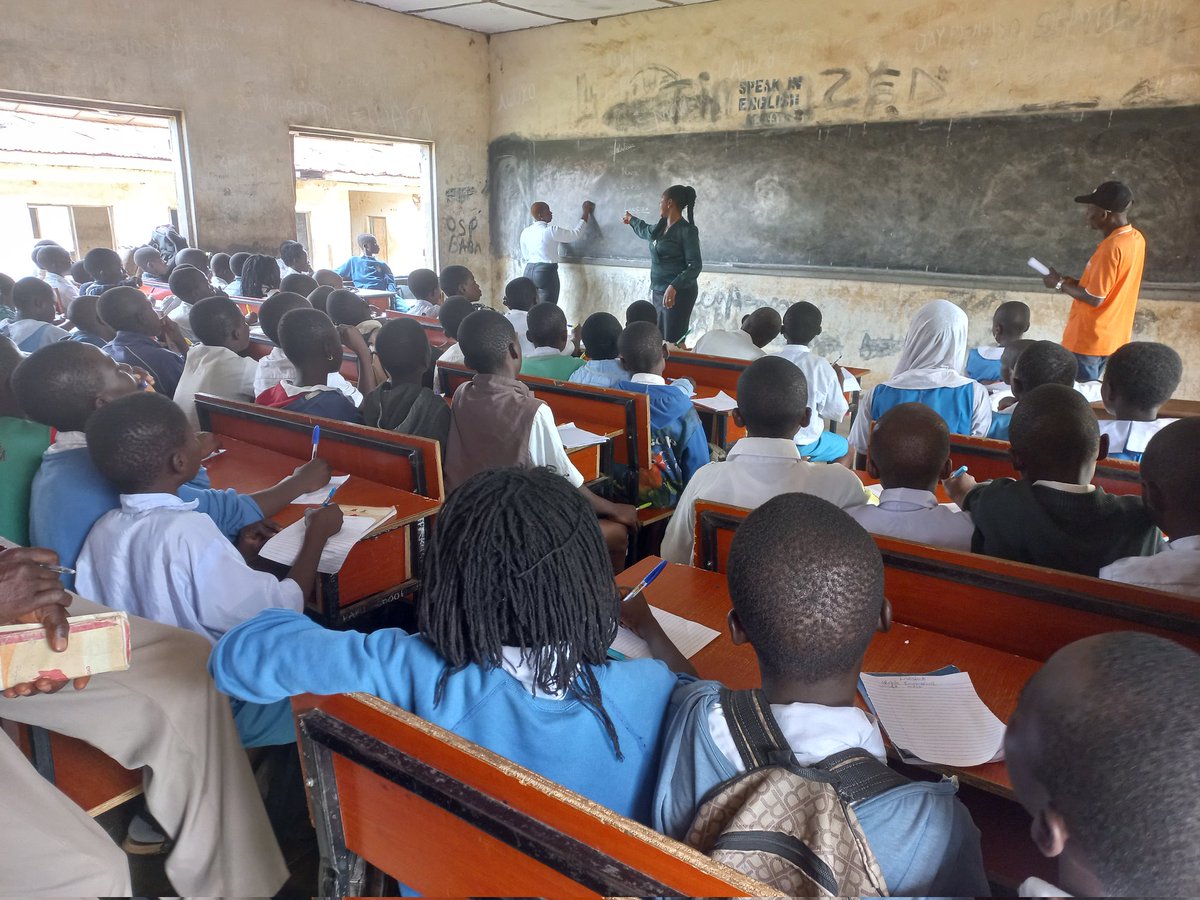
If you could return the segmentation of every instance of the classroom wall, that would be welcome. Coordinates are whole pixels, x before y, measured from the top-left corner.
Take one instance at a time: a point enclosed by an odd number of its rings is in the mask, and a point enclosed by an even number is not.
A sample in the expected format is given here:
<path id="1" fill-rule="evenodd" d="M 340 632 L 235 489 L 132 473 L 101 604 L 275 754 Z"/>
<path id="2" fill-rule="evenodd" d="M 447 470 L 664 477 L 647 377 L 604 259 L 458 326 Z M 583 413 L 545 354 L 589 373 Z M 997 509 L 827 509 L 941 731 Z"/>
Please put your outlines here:
<path id="1" fill-rule="evenodd" d="M 1185 0 L 1014 0 L 1003 5 L 932 0 L 860 0 L 850 5 L 803 0 L 719 0 L 713 3 L 496 36 L 491 41 L 491 134 L 545 139 L 774 128 L 895 119 L 943 118 L 1200 103 L 1200 4 Z M 762 303 L 780 307 L 805 298 L 825 310 L 824 350 L 887 375 L 894 363 L 912 311 L 927 299 L 946 296 L 968 309 L 974 341 L 988 341 L 991 309 L 1006 299 L 1022 299 L 1034 308 L 1034 336 L 1058 339 L 1068 303 L 1030 283 L 1028 291 L 999 290 L 985 284 L 950 288 L 929 285 L 722 273 L 704 274 L 692 338 L 713 327 L 736 328 L 741 316 Z M 564 304 L 573 323 L 598 309 L 619 307 L 648 293 L 646 269 L 571 264 L 563 266 Z M 1200 397 L 1200 305 L 1185 298 L 1141 301 L 1134 337 L 1172 342 L 1186 359 L 1184 393 Z M 702 197 L 695 213 L 701 230 L 706 217 L 741 215 L 736 197 Z M 499 296 L 504 280 L 520 272 L 519 262 L 503 252 L 496 259 L 493 289 Z M 559 195 L 548 185 L 545 198 L 565 215 L 584 198 Z M 1057 260 L 1049 247 L 1045 257 L 1078 274 L 1086 260 Z M 616 228 L 623 210 L 601 209 L 597 215 Z M 658 198 L 630 197 L 629 205 L 651 206 Z M 1081 229 L 1082 218 L 1067 217 L 1062 229 Z"/>
<path id="2" fill-rule="evenodd" d="M 488 50 L 485 36 L 348 0 L 195 0 L 189 3 L 142 3 L 131 0 L 43 0 L 7 4 L 0 34 L 0 89 L 182 109 L 200 245 L 209 248 L 243 248 L 275 253 L 282 239 L 294 237 L 295 186 L 289 126 L 300 126 L 372 133 L 434 142 L 437 198 L 446 197 L 439 218 L 477 217 L 479 236 L 473 246 L 456 242 L 442 225 L 440 263 L 466 263 L 483 278 L 490 275 L 482 187 L 486 180 Z M 479 188 L 471 195 L 449 189 L 466 184 Z"/>

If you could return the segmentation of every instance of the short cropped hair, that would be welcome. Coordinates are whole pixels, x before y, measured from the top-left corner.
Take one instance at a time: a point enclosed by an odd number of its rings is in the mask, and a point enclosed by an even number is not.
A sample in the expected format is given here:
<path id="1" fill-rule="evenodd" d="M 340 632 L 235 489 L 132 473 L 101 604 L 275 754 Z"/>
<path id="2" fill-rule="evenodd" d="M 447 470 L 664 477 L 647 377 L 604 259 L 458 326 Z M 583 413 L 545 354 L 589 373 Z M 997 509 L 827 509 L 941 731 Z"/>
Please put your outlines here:
<path id="1" fill-rule="evenodd" d="M 510 280 L 506 285 L 504 291 L 504 297 L 506 304 L 516 309 L 529 310 L 538 302 L 538 289 L 536 284 L 530 279 L 526 277 L 520 277 Z"/>
<path id="2" fill-rule="evenodd" d="M 302 273 L 294 272 L 282 277 L 279 290 L 298 294 L 302 296 L 307 296 L 318 287 L 318 283 L 312 276 Z"/>
<path id="3" fill-rule="evenodd" d="M 1026 461 L 1058 460 L 1064 464 L 1085 464 L 1097 456 L 1099 445 L 1099 428 L 1095 414 L 1087 400 L 1074 388 L 1059 384 L 1045 384 L 1022 396 L 1013 413 L 1010 428 L 1010 440 L 1013 451 Z"/>
<path id="4" fill-rule="evenodd" d="M 625 322 L 627 326 L 635 322 L 646 322 L 657 325 L 658 321 L 658 311 L 650 301 L 639 300 L 631 303 L 627 306 L 625 313 Z"/>
<path id="5" fill-rule="evenodd" d="M 231 333 L 239 325 L 245 323 L 245 318 L 237 304 L 224 295 L 208 297 L 200 300 L 193 305 L 189 314 L 189 323 L 192 331 L 201 343 L 208 346 L 223 346 Z"/>
<path id="6" fill-rule="evenodd" d="M 618 338 L 618 352 L 630 374 L 646 373 L 657 367 L 662 358 L 664 338 L 656 325 L 645 322 L 635 322 L 625 327 Z"/>
<path id="7" fill-rule="evenodd" d="M 11 379 L 11 387 L 17 403 L 33 420 L 62 432 L 82 431 L 96 407 L 96 400 L 104 389 L 104 373 L 102 367 L 111 365 L 98 348 L 83 341 L 61 341 L 46 345 L 27 357 L 15 370 Z"/>
<path id="8" fill-rule="evenodd" d="M 1020 378 L 1023 392 L 1027 392 L 1046 384 L 1058 384 L 1073 388 L 1077 371 L 1077 361 L 1073 353 L 1058 343 L 1043 340 L 1032 342 L 1021 351 L 1014 368 L 1014 375 Z"/>
<path id="9" fill-rule="evenodd" d="M 789 306 L 783 317 L 782 324 L 782 331 L 789 342 L 808 343 L 821 332 L 823 317 L 820 309 L 813 304 L 806 301 L 800 301 Z"/>
<path id="10" fill-rule="evenodd" d="M 857 671 L 880 620 L 884 599 L 884 571 L 881 555 L 872 537 L 847 514 L 827 501 L 811 495 L 794 493 L 777 496 L 750 513 L 734 535 L 728 562 L 728 582 L 733 607 L 765 673 L 811 683 Z"/>
<path id="11" fill-rule="evenodd" d="M 160 393 L 137 392 L 101 407 L 87 420 L 86 433 L 89 453 L 97 469 L 122 493 L 137 493 L 152 485 L 161 474 L 169 456 L 187 443 L 191 428 L 181 407 Z"/>
<path id="12" fill-rule="evenodd" d="M 322 350 L 327 343 L 339 342 L 335 325 L 326 314 L 318 310 L 301 308 L 289 311 L 281 319 L 277 329 L 281 347 L 287 359 L 299 368 L 303 362 L 313 357 Z"/>
<path id="13" fill-rule="evenodd" d="M 98 247 L 91 250 L 85 255 L 83 262 L 88 273 L 92 279 L 98 280 L 106 267 L 120 269 L 122 265 L 120 256 L 113 250 L 109 248 Z"/>
<path id="14" fill-rule="evenodd" d="M 339 289 L 331 292 L 326 299 L 325 311 L 330 319 L 336 324 L 356 325 L 370 315 L 363 311 L 364 302 L 359 295 L 347 289 Z"/>
<path id="15" fill-rule="evenodd" d="M 460 265 L 449 265 L 442 270 L 439 280 L 440 286 L 444 294 L 448 296 L 458 294 L 462 284 L 471 278 L 472 274 L 467 267 Z"/>
<path id="16" fill-rule="evenodd" d="M 492 310 L 485 309 L 473 312 L 464 319 L 458 329 L 458 341 L 461 346 L 467 366 L 481 374 L 495 374 L 502 369 L 509 348 L 517 339 L 513 325 L 501 314 Z"/>
<path id="17" fill-rule="evenodd" d="M 618 358 L 619 350 L 619 341 L 622 331 L 621 323 L 615 316 L 606 312 L 598 312 L 589 316 L 581 326 L 581 338 L 589 358 L 595 360 L 606 360 Z"/>
<path id="18" fill-rule="evenodd" d="M 456 295 L 447 298 L 439 308 L 438 315 L 439 321 L 447 337 L 456 339 L 463 320 L 476 310 L 473 304 L 466 298 L 460 295 Z"/>
<path id="19" fill-rule="evenodd" d="M 427 268 L 419 268 L 409 273 L 407 283 L 409 291 L 419 300 L 427 301 L 439 287 L 439 280 L 436 272 Z"/>
<path id="20" fill-rule="evenodd" d="M 46 281 L 34 276 L 28 276 L 16 281 L 12 291 L 13 304 L 20 313 L 24 315 L 34 313 L 38 304 L 47 301 L 53 304 L 54 290 Z"/>
<path id="21" fill-rule="evenodd" d="M 528 312 L 527 323 L 528 339 L 536 346 L 548 346 L 557 342 L 567 330 L 567 322 L 565 314 L 557 304 L 547 303 L 538 303 Z"/>
<path id="22" fill-rule="evenodd" d="M 129 286 L 119 286 L 108 289 L 100 295 L 97 305 L 97 311 L 101 320 L 117 331 L 126 330 L 136 330 L 138 317 L 144 313 L 144 308 L 151 305 L 151 301 L 139 289 Z"/>
<path id="23" fill-rule="evenodd" d="M 950 453 L 950 433 L 946 421 L 934 409 L 922 403 L 908 402 L 893 407 L 877 420 L 870 436 L 870 455 L 886 486 L 907 487 L 919 489 L 938 478 Z"/>
<path id="24" fill-rule="evenodd" d="M 285 314 L 295 309 L 312 308 L 310 303 L 302 296 L 287 292 L 279 292 L 263 300 L 259 308 L 259 324 L 265 335 L 275 345 L 279 345 L 278 329 L 279 323 Z"/>
<path id="25" fill-rule="evenodd" d="M 400 376 L 413 372 L 425 370 L 428 364 L 430 349 L 425 330 L 418 322 L 411 318 L 389 320 L 378 331 L 375 341 L 375 352 L 385 371 L 391 376 Z"/>
<path id="26" fill-rule="evenodd" d="M 807 379 L 800 368 L 785 358 L 771 355 L 759 358 L 746 367 L 738 378 L 737 393 L 738 410 L 749 432 L 756 435 L 773 435 L 794 434 L 809 403 Z"/>
<path id="27" fill-rule="evenodd" d="M 232 254 L 229 259 L 230 268 L 236 277 L 240 278 L 244 264 L 251 254 L 243 251 L 239 251 Z"/>
<path id="28" fill-rule="evenodd" d="M 1151 408 L 1160 406 L 1170 399 L 1180 383 L 1183 372 L 1182 360 L 1177 352 L 1164 343 L 1137 341 L 1123 345 L 1109 357 L 1104 377 L 1113 392 L 1123 400 L 1142 408 Z"/>
<path id="29" fill-rule="evenodd" d="M 211 295 L 211 286 L 209 280 L 202 271 L 190 265 L 177 265 L 169 275 L 168 284 L 173 294 L 190 302 L 202 296 Z"/>
<path id="30" fill-rule="evenodd" d="M 307 300 L 312 307 L 327 313 L 328 297 L 336 290 L 342 290 L 328 285 L 319 285 L 316 289 L 307 294 Z"/>
<path id="31" fill-rule="evenodd" d="M 71 264 L 70 253 L 64 248 L 56 244 L 46 244 L 36 249 L 34 253 L 36 264 L 41 268 L 51 272 L 56 272 L 69 268 Z"/>

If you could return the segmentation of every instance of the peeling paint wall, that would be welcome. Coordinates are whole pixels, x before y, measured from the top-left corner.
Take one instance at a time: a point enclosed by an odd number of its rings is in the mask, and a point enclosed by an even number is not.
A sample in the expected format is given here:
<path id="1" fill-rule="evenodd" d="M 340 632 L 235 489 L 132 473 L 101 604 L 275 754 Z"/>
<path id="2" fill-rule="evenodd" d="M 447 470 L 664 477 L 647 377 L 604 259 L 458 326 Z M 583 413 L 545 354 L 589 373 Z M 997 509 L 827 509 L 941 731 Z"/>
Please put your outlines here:
<path id="1" fill-rule="evenodd" d="M 434 142 L 441 264 L 464 263 L 484 278 L 489 272 L 485 209 L 480 192 L 486 180 L 486 146 L 488 138 L 488 48 L 485 36 L 347 0 L 196 0 L 188 4 L 141 3 L 130 0 L 41 0 L 6 4 L 0 35 L 0 89 L 182 110 L 200 245 L 209 248 L 237 247 L 275 253 L 282 239 L 294 237 L 295 184 L 289 127 L 298 126 L 378 134 Z M 452 243 L 451 220 L 477 219 L 475 246 Z M 461 201 L 452 199 L 462 184 L 476 188 L 474 196 Z"/>
<path id="2" fill-rule="evenodd" d="M 803 0 L 719 0 L 713 3 L 496 36 L 491 43 L 491 135 L 546 139 L 776 128 L 854 122 L 1194 104 L 1200 102 L 1200 4 L 1187 0 L 1016 0 L 1006 4 L 921 0 L 865 0 L 840 5 Z M 968 309 L 973 341 L 987 341 L 992 308 L 1007 299 L 1022 299 L 1034 309 L 1034 336 L 1059 339 L 1067 312 L 1067 300 L 1047 293 L 714 273 L 703 275 L 692 338 L 711 327 L 736 327 L 739 317 L 762 302 L 781 308 L 802 298 L 818 304 L 826 314 L 822 350 L 886 376 L 912 313 L 925 300 L 946 296 Z M 564 303 L 573 322 L 600 308 L 616 311 L 649 291 L 645 269 L 564 265 Z M 1185 356 L 1186 372 L 1181 394 L 1200 397 L 1200 305 L 1184 300 L 1141 300 L 1135 338 L 1167 340 Z M 736 214 L 736 198 L 702 198 L 696 216 Z M 519 262 L 501 257 L 494 268 L 497 297 L 506 278 L 519 273 Z M 544 198 L 559 210 L 574 209 L 581 198 L 555 195 L 551 188 Z M 614 223 L 623 210 L 599 210 Z M 1080 227 L 1074 219 L 1062 222 L 1064 230 Z"/>

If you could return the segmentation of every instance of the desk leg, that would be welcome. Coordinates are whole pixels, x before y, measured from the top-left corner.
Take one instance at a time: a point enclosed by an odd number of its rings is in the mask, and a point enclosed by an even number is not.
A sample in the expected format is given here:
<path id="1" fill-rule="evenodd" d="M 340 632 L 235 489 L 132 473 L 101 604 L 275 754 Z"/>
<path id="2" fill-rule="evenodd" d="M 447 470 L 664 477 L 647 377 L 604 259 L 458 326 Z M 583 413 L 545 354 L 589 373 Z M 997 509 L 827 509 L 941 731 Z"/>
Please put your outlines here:
<path id="1" fill-rule="evenodd" d="M 306 726 L 307 713 L 298 718 L 300 748 L 304 759 L 305 783 L 316 830 L 320 857 L 318 889 L 321 896 L 361 896 L 366 873 L 365 861 L 347 848 L 331 749 L 313 740 Z"/>

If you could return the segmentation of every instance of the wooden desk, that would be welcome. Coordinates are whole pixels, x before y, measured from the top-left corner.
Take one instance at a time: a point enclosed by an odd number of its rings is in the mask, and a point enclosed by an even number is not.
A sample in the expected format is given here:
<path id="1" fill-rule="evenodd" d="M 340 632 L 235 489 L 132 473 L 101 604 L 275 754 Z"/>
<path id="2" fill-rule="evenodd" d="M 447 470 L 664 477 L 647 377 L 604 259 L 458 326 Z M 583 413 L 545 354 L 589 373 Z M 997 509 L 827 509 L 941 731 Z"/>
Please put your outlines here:
<path id="1" fill-rule="evenodd" d="M 669 356 L 663 374 L 668 379 L 687 378 L 694 384 L 697 398 L 714 397 L 720 390 L 736 400 L 738 380 L 750 361 L 695 353 L 688 351 L 676 351 Z M 700 417 L 710 441 L 720 447 L 727 448 L 740 438 L 745 436 L 745 430 L 734 423 L 730 412 L 716 412 L 697 405 L 695 409 Z"/>
<path id="2" fill-rule="evenodd" d="M 1158 418 L 1182 418 L 1196 416 L 1200 416 L 1200 401 L 1172 398 L 1160 408 Z M 1098 419 L 1111 420 L 1115 417 L 1108 413 L 1101 401 L 1091 403 Z"/>
<path id="3" fill-rule="evenodd" d="M 165 282 L 143 276 L 140 288 L 156 306 L 161 301 L 172 295 L 169 284 Z"/>
<path id="4" fill-rule="evenodd" d="M 999 477 L 1019 479 L 1020 475 L 1012 465 L 1010 442 L 981 437 L 951 434 L 951 458 L 955 467 L 964 464 L 968 464 L 971 475 L 980 482 Z M 1092 483 L 1113 494 L 1141 495 L 1140 469 L 1138 463 L 1128 460 L 1106 460 L 1098 462 Z"/>
<path id="5" fill-rule="evenodd" d="M 391 309 L 391 301 L 395 296 L 395 292 L 391 291 L 360 288 L 348 288 L 365 300 L 376 310 L 385 312 Z"/>

